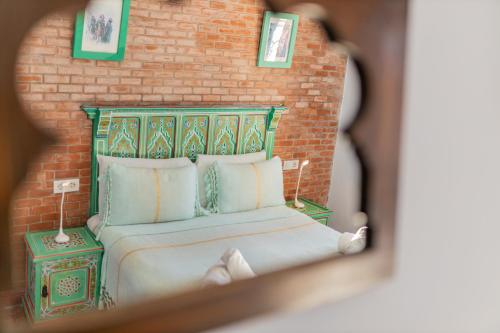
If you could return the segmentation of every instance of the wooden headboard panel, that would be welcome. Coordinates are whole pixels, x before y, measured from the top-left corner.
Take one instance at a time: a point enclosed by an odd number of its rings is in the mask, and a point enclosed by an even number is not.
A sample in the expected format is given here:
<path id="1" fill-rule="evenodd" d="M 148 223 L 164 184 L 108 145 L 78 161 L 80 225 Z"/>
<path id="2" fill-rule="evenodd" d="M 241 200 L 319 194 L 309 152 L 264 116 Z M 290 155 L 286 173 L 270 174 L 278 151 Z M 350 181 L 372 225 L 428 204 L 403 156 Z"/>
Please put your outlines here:
<path id="1" fill-rule="evenodd" d="M 98 186 L 97 182 L 98 174 L 97 155 L 102 155 L 122 157 L 160 159 L 187 156 L 194 162 L 198 154 L 229 155 L 257 152 L 266 149 L 267 158 L 271 158 L 273 153 L 275 130 L 286 107 L 232 107 L 228 106 L 210 107 L 136 107 L 82 106 L 82 109 L 92 121 L 92 148 L 90 217 L 98 212 Z"/>

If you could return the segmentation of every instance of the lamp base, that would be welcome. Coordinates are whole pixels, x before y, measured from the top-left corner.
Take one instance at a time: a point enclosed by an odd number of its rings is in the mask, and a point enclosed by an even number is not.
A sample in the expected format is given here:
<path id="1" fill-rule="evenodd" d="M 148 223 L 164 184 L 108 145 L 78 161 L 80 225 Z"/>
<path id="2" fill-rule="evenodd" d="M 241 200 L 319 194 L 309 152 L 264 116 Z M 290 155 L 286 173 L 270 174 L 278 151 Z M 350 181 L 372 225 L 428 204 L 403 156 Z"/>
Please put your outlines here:
<path id="1" fill-rule="evenodd" d="M 295 208 L 301 209 L 305 207 L 304 203 L 301 202 L 297 200 L 295 200 L 294 204 Z"/>
<path id="2" fill-rule="evenodd" d="M 54 238 L 55 242 L 60 244 L 69 242 L 70 239 L 68 235 L 64 234 L 64 232 L 60 231 L 56 237 Z"/>

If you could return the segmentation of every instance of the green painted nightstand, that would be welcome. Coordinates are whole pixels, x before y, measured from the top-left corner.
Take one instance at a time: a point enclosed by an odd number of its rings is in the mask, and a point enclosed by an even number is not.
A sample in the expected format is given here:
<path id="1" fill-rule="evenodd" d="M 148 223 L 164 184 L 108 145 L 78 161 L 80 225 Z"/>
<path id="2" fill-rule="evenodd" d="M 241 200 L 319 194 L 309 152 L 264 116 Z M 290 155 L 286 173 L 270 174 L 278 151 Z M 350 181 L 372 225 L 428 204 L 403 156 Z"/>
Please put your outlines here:
<path id="1" fill-rule="evenodd" d="M 287 201 L 286 205 L 291 208 L 295 209 L 309 216 L 324 225 L 328 225 L 328 217 L 334 213 L 327 208 L 316 203 L 310 200 L 302 198 L 298 198 L 300 202 L 304 203 L 305 207 L 301 209 L 294 207 L 294 200 Z"/>
<path id="2" fill-rule="evenodd" d="M 25 237 L 26 245 L 26 288 L 23 300 L 24 309 L 28 318 L 34 322 L 60 317 L 96 309 L 98 304 L 100 280 L 100 275 L 103 247 L 101 243 L 96 241 L 90 231 L 85 227 L 65 229 L 65 233 L 71 238 L 67 244 L 58 244 L 53 240 L 58 230 L 52 231 L 26 233 Z"/>

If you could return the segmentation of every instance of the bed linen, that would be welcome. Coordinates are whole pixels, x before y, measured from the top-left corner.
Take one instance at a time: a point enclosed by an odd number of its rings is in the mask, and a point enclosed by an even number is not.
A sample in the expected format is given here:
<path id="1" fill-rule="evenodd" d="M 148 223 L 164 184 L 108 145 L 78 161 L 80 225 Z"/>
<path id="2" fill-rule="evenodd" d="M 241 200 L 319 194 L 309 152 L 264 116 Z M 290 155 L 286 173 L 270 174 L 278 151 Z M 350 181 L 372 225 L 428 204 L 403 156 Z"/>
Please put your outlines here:
<path id="1" fill-rule="evenodd" d="M 277 156 L 271 159 L 259 162 L 240 164 L 235 164 L 218 161 L 213 166 L 214 173 L 209 172 L 215 179 L 207 182 L 207 195 L 208 207 L 222 214 L 253 210 L 266 207 L 279 206 L 285 205 L 282 164 L 281 159 Z M 212 196 L 208 195 L 211 191 Z M 243 192 L 239 189 L 245 189 Z"/>
<path id="2" fill-rule="evenodd" d="M 196 164 L 198 175 L 199 195 L 200 203 L 202 207 L 206 208 L 207 204 L 207 199 L 205 185 L 205 178 L 209 169 L 213 166 L 214 163 L 218 161 L 235 164 L 246 163 L 250 163 L 264 161 L 266 160 L 266 151 L 264 150 L 259 152 L 253 153 L 242 154 L 234 155 L 210 155 L 198 154 Z"/>
<path id="3" fill-rule="evenodd" d="M 198 217 L 189 220 L 165 223 L 111 226 L 102 230 L 101 239 L 105 249 L 102 267 L 100 308 L 104 308 L 131 303 L 151 297 L 168 294 L 173 294 L 192 289 L 200 288 L 204 276 L 209 268 L 213 266 L 228 248 L 238 248 L 254 272 L 258 275 L 331 255 L 337 252 L 337 244 L 340 233 L 322 225 L 306 215 L 284 206 L 279 206 L 238 213 Z"/>
<path id="4" fill-rule="evenodd" d="M 104 226 L 149 223 L 155 223 L 185 220 L 194 218 L 196 214 L 197 196 L 196 167 L 192 164 L 184 167 L 159 169 L 128 167 L 117 164 L 111 164 L 106 175 L 107 187 L 107 196 L 103 207 L 105 212 Z"/>
<path id="5" fill-rule="evenodd" d="M 163 169 L 176 168 L 188 166 L 194 164 L 186 157 L 162 159 L 129 158 L 127 158 L 99 155 L 97 154 L 97 159 L 99 167 L 98 174 L 98 182 L 99 186 L 98 197 L 98 207 L 100 208 L 104 207 L 105 199 L 107 196 L 106 173 L 109 166 L 116 164 L 127 167 L 155 169 Z M 100 214 L 100 219 L 104 221 L 104 210 L 99 208 Z"/>

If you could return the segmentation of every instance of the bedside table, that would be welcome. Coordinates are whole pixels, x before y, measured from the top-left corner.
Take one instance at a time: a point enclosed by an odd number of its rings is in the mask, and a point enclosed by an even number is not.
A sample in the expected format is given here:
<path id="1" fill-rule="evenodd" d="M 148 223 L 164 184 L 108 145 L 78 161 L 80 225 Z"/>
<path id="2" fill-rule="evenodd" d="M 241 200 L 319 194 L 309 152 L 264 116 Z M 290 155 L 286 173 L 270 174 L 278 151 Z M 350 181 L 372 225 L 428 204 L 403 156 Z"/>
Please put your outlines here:
<path id="1" fill-rule="evenodd" d="M 300 202 L 304 203 L 305 207 L 301 209 L 294 207 L 294 200 L 287 201 L 286 204 L 287 206 L 303 213 L 318 221 L 320 223 L 327 226 L 329 216 L 333 214 L 329 209 L 310 200 L 302 198 L 298 198 Z"/>
<path id="2" fill-rule="evenodd" d="M 103 247 L 101 243 L 96 241 L 90 231 L 85 227 L 65 229 L 65 233 L 71 238 L 67 244 L 59 244 L 54 241 L 57 230 L 42 232 L 26 233 L 25 237 L 26 247 L 26 287 L 23 299 L 23 305 L 27 316 L 31 322 L 35 322 L 69 315 L 97 309 L 100 285 L 100 276 Z"/>

